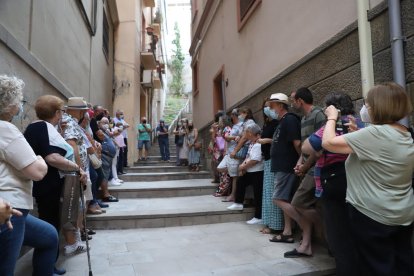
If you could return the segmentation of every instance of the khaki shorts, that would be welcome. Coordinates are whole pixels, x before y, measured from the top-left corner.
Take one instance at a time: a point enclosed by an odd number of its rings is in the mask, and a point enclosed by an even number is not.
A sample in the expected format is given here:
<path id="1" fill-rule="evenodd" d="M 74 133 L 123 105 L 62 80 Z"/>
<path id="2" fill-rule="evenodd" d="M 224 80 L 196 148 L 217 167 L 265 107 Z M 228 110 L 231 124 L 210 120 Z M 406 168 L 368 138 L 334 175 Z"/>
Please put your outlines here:
<path id="1" fill-rule="evenodd" d="M 226 155 L 225 155 L 223 159 L 219 164 L 217 167 L 217 169 L 221 170 L 226 168 L 230 177 L 237 177 L 238 175 L 238 169 L 240 164 L 240 160 L 236 159 L 232 159 L 228 154 Z"/>
<path id="2" fill-rule="evenodd" d="M 306 174 L 306 175 L 301 182 L 296 192 L 293 197 L 291 204 L 295 207 L 303 209 L 311 209 L 315 208 L 315 206 L 318 200 L 315 196 L 315 183 L 314 176 Z"/>

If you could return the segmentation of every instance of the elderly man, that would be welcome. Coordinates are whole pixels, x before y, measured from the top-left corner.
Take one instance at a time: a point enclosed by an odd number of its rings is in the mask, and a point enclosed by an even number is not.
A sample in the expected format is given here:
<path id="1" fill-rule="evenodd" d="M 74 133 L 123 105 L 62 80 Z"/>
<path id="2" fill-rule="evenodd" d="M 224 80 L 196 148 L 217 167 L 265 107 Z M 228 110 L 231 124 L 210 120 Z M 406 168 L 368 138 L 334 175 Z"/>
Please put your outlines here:
<path id="1" fill-rule="evenodd" d="M 146 117 L 142 117 L 141 119 L 141 123 L 137 126 L 138 132 L 138 148 L 139 152 L 138 161 L 146 161 L 148 158 L 148 152 L 150 148 L 151 144 L 151 134 L 152 132 L 151 125 L 147 123 L 147 119 Z M 145 151 L 143 151 L 143 150 L 145 146 Z"/>

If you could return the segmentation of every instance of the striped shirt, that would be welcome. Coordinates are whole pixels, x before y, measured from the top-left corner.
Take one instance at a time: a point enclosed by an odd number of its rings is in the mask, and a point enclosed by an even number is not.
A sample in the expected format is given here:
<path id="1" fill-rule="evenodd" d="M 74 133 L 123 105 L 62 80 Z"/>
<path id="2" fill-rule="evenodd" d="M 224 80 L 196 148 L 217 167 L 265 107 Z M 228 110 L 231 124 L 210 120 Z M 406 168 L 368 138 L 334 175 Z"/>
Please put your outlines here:
<path id="1" fill-rule="evenodd" d="M 318 130 L 325 124 L 326 120 L 325 114 L 324 114 L 323 110 L 319 107 L 313 106 L 311 110 L 310 114 L 303 116 L 301 122 L 301 139 L 303 143 L 311 134 L 312 134 Z"/>

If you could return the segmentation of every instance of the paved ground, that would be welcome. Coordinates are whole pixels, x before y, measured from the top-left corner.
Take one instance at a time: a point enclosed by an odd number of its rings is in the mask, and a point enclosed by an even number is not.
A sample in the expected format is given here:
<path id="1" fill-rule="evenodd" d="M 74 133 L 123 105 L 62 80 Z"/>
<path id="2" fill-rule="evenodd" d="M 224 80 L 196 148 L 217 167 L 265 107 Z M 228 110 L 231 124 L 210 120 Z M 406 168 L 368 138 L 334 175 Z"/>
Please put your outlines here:
<path id="1" fill-rule="evenodd" d="M 91 242 L 92 249 L 91 251 L 93 271 L 94 275 L 104 276 L 165 275 L 222 275 L 253 276 L 278 275 L 331 275 L 334 266 L 333 259 L 328 256 L 325 248 L 319 247 L 315 249 L 314 257 L 305 259 L 286 259 L 282 257 L 285 251 L 293 249 L 294 245 L 290 244 L 276 244 L 268 242 L 269 235 L 260 234 L 258 226 L 249 226 L 243 222 L 177 227 L 145 229 L 117 230 L 103 230 L 98 233 Z M 67 276 L 79 276 L 88 275 L 86 254 L 66 258 L 61 256 L 58 266 L 67 269 Z M 16 276 L 24 276 L 31 275 L 30 270 L 31 253 L 27 253 L 20 261 L 17 266 Z"/>

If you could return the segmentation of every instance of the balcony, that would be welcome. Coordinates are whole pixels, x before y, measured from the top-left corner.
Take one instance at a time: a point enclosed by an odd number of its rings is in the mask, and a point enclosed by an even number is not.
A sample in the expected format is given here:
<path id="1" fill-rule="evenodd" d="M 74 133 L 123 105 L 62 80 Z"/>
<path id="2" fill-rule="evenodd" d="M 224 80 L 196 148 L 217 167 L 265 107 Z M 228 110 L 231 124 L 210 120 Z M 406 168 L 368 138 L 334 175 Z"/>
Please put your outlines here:
<path id="1" fill-rule="evenodd" d="M 153 80 L 153 88 L 156 89 L 161 89 L 162 87 L 161 81 L 159 77 L 154 77 Z"/>
<path id="2" fill-rule="evenodd" d="M 156 60 L 154 55 L 153 52 L 141 52 L 141 62 L 145 69 L 148 70 L 155 70 L 157 66 Z"/>
<path id="3" fill-rule="evenodd" d="M 155 0 L 143 0 L 143 3 L 144 7 L 155 7 Z"/>

